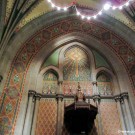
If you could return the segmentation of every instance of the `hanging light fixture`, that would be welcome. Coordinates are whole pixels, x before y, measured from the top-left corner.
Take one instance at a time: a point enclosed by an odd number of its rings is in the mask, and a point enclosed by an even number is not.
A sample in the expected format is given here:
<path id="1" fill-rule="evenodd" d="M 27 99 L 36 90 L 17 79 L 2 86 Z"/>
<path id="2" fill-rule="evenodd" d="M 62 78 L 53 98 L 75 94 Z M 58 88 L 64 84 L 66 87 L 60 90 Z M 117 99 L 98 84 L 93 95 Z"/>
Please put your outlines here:
<path id="1" fill-rule="evenodd" d="M 57 9 L 58 11 L 63 10 L 63 11 L 67 11 L 68 9 L 69 8 L 73 6 L 74 6 L 76 11 L 76 15 L 82 17 L 80 18 L 90 20 L 91 18 L 96 19 L 98 15 L 99 16 L 102 15 L 103 11 L 107 11 L 113 9 L 111 10 L 116 10 L 117 9 L 121 10 L 124 8 L 122 7 L 126 7 L 129 6 L 130 2 L 134 0 L 129 0 L 123 4 L 118 6 L 115 6 L 110 3 L 106 3 L 104 4 L 102 9 L 95 14 L 93 15 L 86 15 L 81 13 L 78 9 L 76 5 L 73 5 L 76 3 L 72 2 L 74 3 L 70 6 L 64 7 L 57 6 L 54 2 L 51 1 L 53 0 L 47 0 L 48 2 L 51 6 L 53 8 Z"/>

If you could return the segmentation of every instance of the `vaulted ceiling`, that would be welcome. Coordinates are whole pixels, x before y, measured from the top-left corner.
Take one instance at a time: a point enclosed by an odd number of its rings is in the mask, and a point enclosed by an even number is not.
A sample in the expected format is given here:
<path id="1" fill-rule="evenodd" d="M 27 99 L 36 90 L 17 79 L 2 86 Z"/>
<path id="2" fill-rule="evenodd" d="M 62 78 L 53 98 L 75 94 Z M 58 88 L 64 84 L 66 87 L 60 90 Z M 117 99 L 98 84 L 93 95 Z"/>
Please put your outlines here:
<path id="1" fill-rule="evenodd" d="M 28 23 L 34 19 L 53 10 L 52 8 L 47 1 L 48 0 L 0 0 L 0 4 L 2 7 L 0 8 L 1 12 L 0 14 L 1 18 L 0 20 L 1 25 L 0 30 L 1 30 L 0 35 L 0 49 L 4 48 L 16 31 L 20 30 L 23 27 Z M 131 29 L 135 31 L 135 24 L 134 26 L 135 18 L 135 2 L 131 2 L 130 5 L 122 10 L 118 10 L 112 11 L 111 10 L 105 13 L 116 19 L 120 21 L 126 25 Z M 52 0 L 54 3 L 60 6 L 63 6 L 68 5 L 68 6 L 72 5 L 73 2 L 76 2 L 77 6 L 82 10 L 86 9 L 92 12 L 91 13 L 91 14 L 95 13 L 100 10 L 107 1 L 107 0 L 62 0 Z M 110 2 L 116 5 L 119 5 L 125 2 L 125 0 L 110 0 Z"/>
<path id="2" fill-rule="evenodd" d="M 22 27 L 35 18 L 39 17 L 39 16 L 48 12 L 54 9 L 52 9 L 52 8 L 47 1 L 48 0 L 22 0 L 18 2 L 18 6 L 16 8 L 19 10 L 24 1 L 25 3 L 22 11 L 20 12 L 23 14 L 25 13 L 25 16 L 26 17 L 21 18 L 21 19 L 18 25 L 18 28 L 20 28 Z M 119 10 L 111 11 L 104 12 L 109 15 L 122 22 L 132 29 L 134 29 L 135 31 L 135 27 L 133 23 L 133 22 L 135 19 L 135 12 L 134 7 L 135 9 L 135 3 L 134 5 L 132 1 L 132 5 L 131 5 L 127 8 L 123 10 Z M 89 8 L 89 9 L 94 11 L 95 12 L 99 11 L 107 1 L 107 0 L 53 0 L 54 3 L 60 6 L 68 6 L 72 5 L 73 2 L 76 1 L 79 7 L 80 6 L 84 8 Z M 7 0 L 6 11 L 5 23 L 6 22 L 7 22 L 9 18 L 10 17 L 14 7 L 17 2 L 17 0 Z M 113 3 L 116 5 L 119 5 L 125 2 L 125 0 L 113 0 Z M 24 13 L 26 12 L 24 11 L 29 8 L 31 7 L 30 11 L 28 12 Z"/>

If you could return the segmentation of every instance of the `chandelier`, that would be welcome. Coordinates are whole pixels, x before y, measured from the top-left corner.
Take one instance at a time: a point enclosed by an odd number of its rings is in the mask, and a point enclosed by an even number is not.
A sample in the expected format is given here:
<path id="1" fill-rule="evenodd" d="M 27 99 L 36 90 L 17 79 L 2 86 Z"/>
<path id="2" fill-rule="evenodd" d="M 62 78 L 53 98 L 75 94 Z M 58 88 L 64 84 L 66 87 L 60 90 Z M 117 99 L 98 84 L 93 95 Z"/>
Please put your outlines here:
<path id="1" fill-rule="evenodd" d="M 88 20 L 92 19 L 96 19 L 97 17 L 102 15 L 103 12 L 110 10 L 114 10 L 118 9 L 121 10 L 125 7 L 128 7 L 129 5 L 133 0 L 129 0 L 122 4 L 118 6 L 115 6 L 109 2 L 104 4 L 100 11 L 99 11 L 96 13 L 92 15 L 86 15 L 80 12 L 77 7 L 76 4 L 76 2 L 73 2 L 71 6 L 67 6 L 63 7 L 57 6 L 58 5 L 53 2 L 51 1 L 53 0 L 47 0 L 48 2 L 51 6 L 53 8 L 59 11 L 61 10 L 62 11 L 67 11 L 70 7 L 74 7 L 76 12 L 76 15 L 81 17 L 83 19 L 87 19 Z"/>

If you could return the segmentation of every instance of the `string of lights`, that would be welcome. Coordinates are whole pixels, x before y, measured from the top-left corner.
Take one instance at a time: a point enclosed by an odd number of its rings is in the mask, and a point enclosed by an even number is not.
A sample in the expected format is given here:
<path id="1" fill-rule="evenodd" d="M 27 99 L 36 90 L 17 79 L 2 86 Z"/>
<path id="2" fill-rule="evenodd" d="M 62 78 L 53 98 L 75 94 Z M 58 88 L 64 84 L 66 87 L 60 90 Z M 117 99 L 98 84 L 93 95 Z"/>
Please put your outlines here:
<path id="1" fill-rule="evenodd" d="M 118 6 L 115 6 L 110 3 L 109 2 L 103 5 L 102 9 L 95 14 L 91 15 L 86 15 L 81 13 L 78 9 L 74 2 L 73 3 L 71 6 L 62 7 L 58 6 L 53 2 L 51 1 L 53 0 L 47 0 L 48 2 L 51 6 L 53 8 L 57 9 L 59 12 L 60 10 L 67 11 L 70 7 L 74 6 L 76 11 L 77 16 L 79 16 L 83 19 L 85 19 L 89 20 L 93 18 L 94 19 L 95 19 L 99 16 L 103 14 L 102 13 L 105 11 L 112 10 L 116 10 L 117 9 L 122 10 L 124 6 L 125 7 L 128 7 L 129 5 L 133 0 L 129 0 L 125 2 L 125 3 Z"/>

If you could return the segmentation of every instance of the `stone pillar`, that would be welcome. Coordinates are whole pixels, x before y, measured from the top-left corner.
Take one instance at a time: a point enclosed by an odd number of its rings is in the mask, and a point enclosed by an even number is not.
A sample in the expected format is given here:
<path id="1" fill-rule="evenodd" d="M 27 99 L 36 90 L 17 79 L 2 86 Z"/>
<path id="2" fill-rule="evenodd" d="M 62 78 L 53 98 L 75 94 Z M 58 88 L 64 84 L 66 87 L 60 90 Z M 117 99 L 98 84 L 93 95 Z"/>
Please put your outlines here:
<path id="1" fill-rule="evenodd" d="M 93 95 L 99 95 L 99 94 L 97 86 L 97 82 L 95 81 L 92 82 L 93 86 Z"/>
<path id="2" fill-rule="evenodd" d="M 34 114 L 33 119 L 32 128 L 31 135 L 36 135 L 35 131 L 36 127 L 37 118 L 39 105 L 39 102 L 41 98 L 41 94 L 36 94 L 35 97 L 35 103 Z"/>
<path id="3" fill-rule="evenodd" d="M 128 101 L 128 93 L 124 92 L 126 93 L 122 93 L 121 96 L 123 99 L 124 104 L 126 111 L 128 119 L 128 124 L 130 128 L 129 130 L 131 131 L 135 131 L 135 130 L 132 117 L 131 114 L 131 112 Z"/>
<path id="4" fill-rule="evenodd" d="M 61 124 L 63 123 L 62 120 L 62 114 L 63 100 L 63 96 L 62 85 L 62 81 L 59 81 L 59 90 L 56 97 L 57 101 L 57 120 L 56 131 L 56 135 L 62 135 L 62 129 L 63 125 Z"/>
<path id="5" fill-rule="evenodd" d="M 101 114 L 100 104 L 101 100 L 100 95 L 97 95 L 93 96 L 94 103 L 95 101 L 96 103 L 97 108 L 98 106 L 98 113 L 96 117 L 97 117 L 98 121 L 98 127 L 99 135 L 104 135 L 103 131 L 103 127 L 102 123 Z"/>
<path id="6" fill-rule="evenodd" d="M 123 103 L 123 101 L 120 95 L 116 95 L 118 96 L 115 96 L 115 100 L 117 104 L 117 106 L 119 113 L 120 118 L 122 125 L 122 130 L 126 131 L 127 129 L 126 130 L 126 125 L 124 124 L 126 124 L 124 120 L 121 106 L 121 103 Z M 123 135 L 127 135 L 127 133 L 125 132 L 123 132 Z"/>
<path id="7" fill-rule="evenodd" d="M 29 90 L 28 97 L 28 101 L 26 115 L 24 126 L 23 135 L 30 135 L 32 122 L 34 107 L 34 105 L 33 100 L 36 93 L 35 91 L 31 90 Z"/>
<path id="8" fill-rule="evenodd" d="M 127 123 L 129 123 L 128 120 L 127 112 L 124 104 L 123 98 L 121 96 L 121 105 L 123 116 L 125 122 L 125 126 L 127 130 L 130 130 L 130 125 Z"/>
<path id="9" fill-rule="evenodd" d="M 62 120 L 62 107 L 63 99 L 63 95 L 61 94 L 62 95 L 58 94 L 57 97 L 57 120 L 56 131 L 56 135 L 62 135 L 62 126 L 63 128 L 62 123 L 63 123 Z"/>

